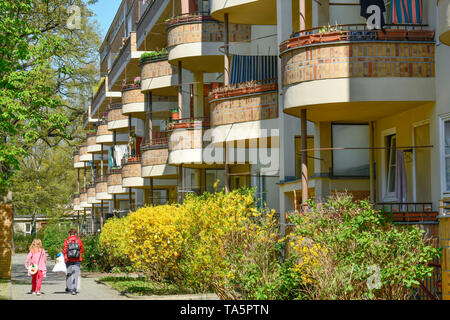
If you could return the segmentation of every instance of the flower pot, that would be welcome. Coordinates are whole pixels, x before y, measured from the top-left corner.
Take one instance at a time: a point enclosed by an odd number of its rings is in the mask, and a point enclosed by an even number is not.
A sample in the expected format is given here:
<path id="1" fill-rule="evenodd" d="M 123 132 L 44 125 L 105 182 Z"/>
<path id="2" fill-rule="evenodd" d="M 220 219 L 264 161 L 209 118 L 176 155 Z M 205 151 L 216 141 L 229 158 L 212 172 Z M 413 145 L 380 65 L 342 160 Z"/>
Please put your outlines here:
<path id="1" fill-rule="evenodd" d="M 324 33 L 320 39 L 320 42 L 330 42 L 339 41 L 342 39 L 342 35 L 341 32 L 330 32 L 328 33 Z"/>
<path id="2" fill-rule="evenodd" d="M 408 40 L 423 41 L 432 41 L 434 40 L 435 32 L 431 30 L 409 30 L 407 34 L 407 36 Z"/>
<path id="3" fill-rule="evenodd" d="M 385 34 L 382 30 L 378 30 L 378 39 L 381 40 L 390 40 L 395 41 L 404 40 L 406 39 L 407 31 L 407 30 L 387 29 L 385 29 Z"/>

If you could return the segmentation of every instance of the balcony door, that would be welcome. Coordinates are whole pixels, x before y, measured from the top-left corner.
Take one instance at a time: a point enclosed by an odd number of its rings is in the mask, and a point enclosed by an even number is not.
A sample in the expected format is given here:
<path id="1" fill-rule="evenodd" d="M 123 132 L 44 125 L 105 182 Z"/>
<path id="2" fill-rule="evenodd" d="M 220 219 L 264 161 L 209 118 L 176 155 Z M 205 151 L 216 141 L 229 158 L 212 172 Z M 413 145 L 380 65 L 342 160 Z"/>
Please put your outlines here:
<path id="1" fill-rule="evenodd" d="M 414 160 L 414 178 L 415 202 L 431 202 L 431 152 L 430 148 L 415 148 L 413 152 Z M 414 146 L 426 146 L 430 145 L 430 127 L 429 123 L 425 123 L 413 127 Z"/>

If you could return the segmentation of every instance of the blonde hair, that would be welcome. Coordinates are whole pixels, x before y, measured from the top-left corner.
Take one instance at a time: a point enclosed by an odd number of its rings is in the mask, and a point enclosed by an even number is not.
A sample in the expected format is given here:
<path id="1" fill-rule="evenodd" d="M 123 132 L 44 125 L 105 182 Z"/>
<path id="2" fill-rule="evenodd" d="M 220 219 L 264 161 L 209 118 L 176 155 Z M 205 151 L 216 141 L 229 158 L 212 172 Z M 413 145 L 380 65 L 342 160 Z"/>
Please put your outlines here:
<path id="1" fill-rule="evenodd" d="M 37 252 L 41 249 L 43 249 L 42 241 L 41 240 L 36 238 L 36 240 L 35 238 L 29 248 L 29 250 L 33 252 Z"/>

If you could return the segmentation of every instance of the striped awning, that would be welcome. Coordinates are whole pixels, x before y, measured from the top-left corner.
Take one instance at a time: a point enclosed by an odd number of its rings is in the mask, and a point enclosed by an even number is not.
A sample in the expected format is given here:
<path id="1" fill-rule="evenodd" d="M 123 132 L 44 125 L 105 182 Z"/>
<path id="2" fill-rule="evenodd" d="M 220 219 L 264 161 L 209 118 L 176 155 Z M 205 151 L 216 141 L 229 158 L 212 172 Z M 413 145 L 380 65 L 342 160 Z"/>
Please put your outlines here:
<path id="1" fill-rule="evenodd" d="M 391 11 L 392 23 L 396 24 L 409 23 L 422 23 L 423 8 L 422 4 L 422 0 L 392 0 Z"/>
<path id="2" fill-rule="evenodd" d="M 277 56 L 251 56 L 233 55 L 231 61 L 230 74 L 230 84 L 234 84 L 241 83 L 254 80 L 259 81 L 268 80 L 277 78 Z"/>

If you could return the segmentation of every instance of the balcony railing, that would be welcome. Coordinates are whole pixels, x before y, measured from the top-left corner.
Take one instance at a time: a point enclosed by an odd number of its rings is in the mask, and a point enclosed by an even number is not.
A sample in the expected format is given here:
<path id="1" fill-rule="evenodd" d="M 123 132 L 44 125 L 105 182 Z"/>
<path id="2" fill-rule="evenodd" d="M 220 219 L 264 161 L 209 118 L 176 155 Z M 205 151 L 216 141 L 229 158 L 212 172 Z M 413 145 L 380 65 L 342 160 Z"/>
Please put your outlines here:
<path id="1" fill-rule="evenodd" d="M 432 210 L 432 203 L 424 202 L 426 203 L 410 202 L 399 203 L 391 202 L 386 203 L 375 203 L 375 209 L 380 210 L 384 213 L 390 215 L 394 222 L 406 222 L 429 221 L 437 221 L 438 212 Z"/>
<path id="2" fill-rule="evenodd" d="M 150 139 L 150 141 L 142 143 L 141 145 L 141 149 L 142 151 L 157 147 L 163 147 L 168 145 L 168 132 L 153 132 L 152 135 L 152 139 Z"/>
<path id="3" fill-rule="evenodd" d="M 172 122 L 168 124 L 168 130 L 171 131 L 178 129 L 184 129 L 205 128 L 209 128 L 210 126 L 210 122 L 209 117 L 194 117 L 192 118 L 188 118 L 176 119 L 172 120 Z"/>
<path id="4" fill-rule="evenodd" d="M 343 25 L 332 26 L 329 28 L 319 27 L 300 31 L 293 33 L 289 39 L 280 44 L 280 51 L 281 53 L 291 48 L 319 43 L 343 41 L 430 41 L 434 41 L 435 31 L 427 29 L 429 25 L 421 24 L 390 24 L 385 26 L 385 33 L 380 30 L 368 30 L 367 24 L 347 24 Z"/>

